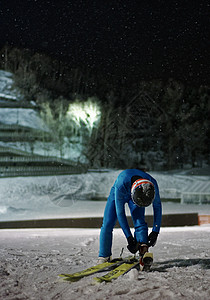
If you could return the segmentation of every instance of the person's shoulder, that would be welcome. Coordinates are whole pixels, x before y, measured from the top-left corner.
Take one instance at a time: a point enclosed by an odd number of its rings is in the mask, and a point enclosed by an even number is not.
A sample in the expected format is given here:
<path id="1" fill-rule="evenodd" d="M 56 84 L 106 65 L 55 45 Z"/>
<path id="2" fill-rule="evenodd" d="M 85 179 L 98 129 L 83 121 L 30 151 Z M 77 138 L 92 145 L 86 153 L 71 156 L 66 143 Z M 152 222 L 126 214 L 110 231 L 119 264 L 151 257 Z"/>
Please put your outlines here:
<path id="1" fill-rule="evenodd" d="M 116 182 L 119 184 L 126 184 L 128 181 L 130 184 L 130 180 L 133 175 L 135 175 L 135 173 L 133 169 L 126 169 L 122 171 L 121 171 L 118 176 Z"/>
<path id="2" fill-rule="evenodd" d="M 143 178 L 150 180 L 153 184 L 157 185 L 157 181 L 156 180 L 152 175 L 145 171 L 144 171 L 137 169 L 138 170 L 139 170 L 140 173 L 141 171 L 142 177 Z"/>
<path id="3" fill-rule="evenodd" d="M 156 179 L 151 175 L 147 173 L 147 175 L 150 177 L 148 179 L 156 186 L 158 186 Z"/>
<path id="4" fill-rule="evenodd" d="M 131 177 L 135 175 L 142 177 L 144 177 L 144 174 L 147 174 L 139 169 L 135 168 L 132 169 L 126 169 L 121 172 L 121 173 L 117 176 L 121 178 L 124 177 Z"/>
<path id="5" fill-rule="evenodd" d="M 122 171 L 121 171 L 118 176 L 118 177 L 122 177 L 125 176 L 130 173 L 131 170 L 130 169 L 126 169 Z"/>
<path id="6" fill-rule="evenodd" d="M 142 170 L 137 168 L 132 168 L 134 169 L 126 169 L 120 172 L 118 176 L 118 178 L 124 178 L 131 177 L 135 175 L 149 180 L 156 184 L 157 183 L 155 179 L 156 178 L 154 178 L 148 173 Z"/>

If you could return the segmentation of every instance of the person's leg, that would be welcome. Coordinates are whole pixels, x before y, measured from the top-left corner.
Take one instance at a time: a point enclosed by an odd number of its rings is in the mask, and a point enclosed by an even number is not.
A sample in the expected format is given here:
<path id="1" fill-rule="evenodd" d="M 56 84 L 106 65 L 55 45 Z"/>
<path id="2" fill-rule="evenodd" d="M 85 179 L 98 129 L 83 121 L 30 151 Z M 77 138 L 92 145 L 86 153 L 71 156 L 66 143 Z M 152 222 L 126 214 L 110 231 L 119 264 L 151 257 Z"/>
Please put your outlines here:
<path id="1" fill-rule="evenodd" d="M 104 213 L 103 223 L 101 229 L 100 236 L 100 240 L 99 257 L 108 257 L 112 255 L 111 249 L 112 247 L 112 237 L 113 229 L 116 223 L 117 219 L 115 204 L 115 195 L 114 188 L 112 188 L 110 192 L 110 194 L 108 198 Z"/>
<path id="2" fill-rule="evenodd" d="M 131 199 L 128 203 L 130 209 L 135 231 L 134 235 L 138 243 L 139 241 L 141 245 L 142 244 L 147 244 L 148 240 L 148 227 L 146 222 L 145 221 L 145 208 L 136 206 L 132 201 Z"/>

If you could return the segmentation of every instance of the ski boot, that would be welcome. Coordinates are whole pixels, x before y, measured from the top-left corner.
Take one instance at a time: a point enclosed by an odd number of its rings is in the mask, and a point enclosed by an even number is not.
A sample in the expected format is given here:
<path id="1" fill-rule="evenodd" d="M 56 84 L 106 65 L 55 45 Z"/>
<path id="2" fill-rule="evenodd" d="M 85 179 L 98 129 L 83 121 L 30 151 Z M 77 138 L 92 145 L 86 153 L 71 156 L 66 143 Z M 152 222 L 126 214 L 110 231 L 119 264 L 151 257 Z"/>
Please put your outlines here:
<path id="1" fill-rule="evenodd" d="M 112 260 L 112 256 L 108 256 L 110 257 L 98 257 L 97 264 L 101 264 L 106 262 L 110 262 Z"/>
<path id="2" fill-rule="evenodd" d="M 140 261 L 139 263 L 141 272 L 142 271 L 146 271 L 147 273 L 150 269 L 153 262 L 153 253 L 148 252 L 148 248 L 147 244 L 141 244 L 139 251 L 140 257 Z"/>

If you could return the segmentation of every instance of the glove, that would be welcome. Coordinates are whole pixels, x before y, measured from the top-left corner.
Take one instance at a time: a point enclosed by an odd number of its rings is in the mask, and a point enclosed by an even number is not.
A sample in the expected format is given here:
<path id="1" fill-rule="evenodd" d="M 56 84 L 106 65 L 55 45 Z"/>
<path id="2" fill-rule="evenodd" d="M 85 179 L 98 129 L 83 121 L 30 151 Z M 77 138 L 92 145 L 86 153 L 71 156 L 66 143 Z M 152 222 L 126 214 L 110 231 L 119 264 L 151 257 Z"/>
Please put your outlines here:
<path id="1" fill-rule="evenodd" d="M 136 241 L 137 240 L 132 237 L 134 236 L 129 236 L 127 239 L 128 243 L 127 248 L 132 254 L 134 254 L 138 251 L 139 247 L 139 243 Z"/>
<path id="2" fill-rule="evenodd" d="M 148 244 L 147 242 L 148 246 L 149 247 L 153 246 L 152 247 L 156 244 L 157 238 L 159 233 L 153 231 L 149 234 L 148 239 Z"/>

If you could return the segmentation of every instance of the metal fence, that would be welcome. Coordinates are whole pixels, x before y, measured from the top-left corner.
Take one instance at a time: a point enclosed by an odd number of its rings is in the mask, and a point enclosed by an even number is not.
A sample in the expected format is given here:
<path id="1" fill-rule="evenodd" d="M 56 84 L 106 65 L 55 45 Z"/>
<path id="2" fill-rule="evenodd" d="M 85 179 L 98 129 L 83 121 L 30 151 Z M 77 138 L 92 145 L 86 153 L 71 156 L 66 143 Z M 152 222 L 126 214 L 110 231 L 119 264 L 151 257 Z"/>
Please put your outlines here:
<path id="1" fill-rule="evenodd" d="M 24 166 L 16 167 L 12 166 L 0 167 L 0 177 L 5 177 L 26 176 L 40 176 L 53 175 L 78 174 L 86 172 L 86 168 L 83 166 L 77 165 L 79 166 L 64 166 L 60 167 L 58 166 L 54 167 L 36 166 L 30 167 Z"/>

